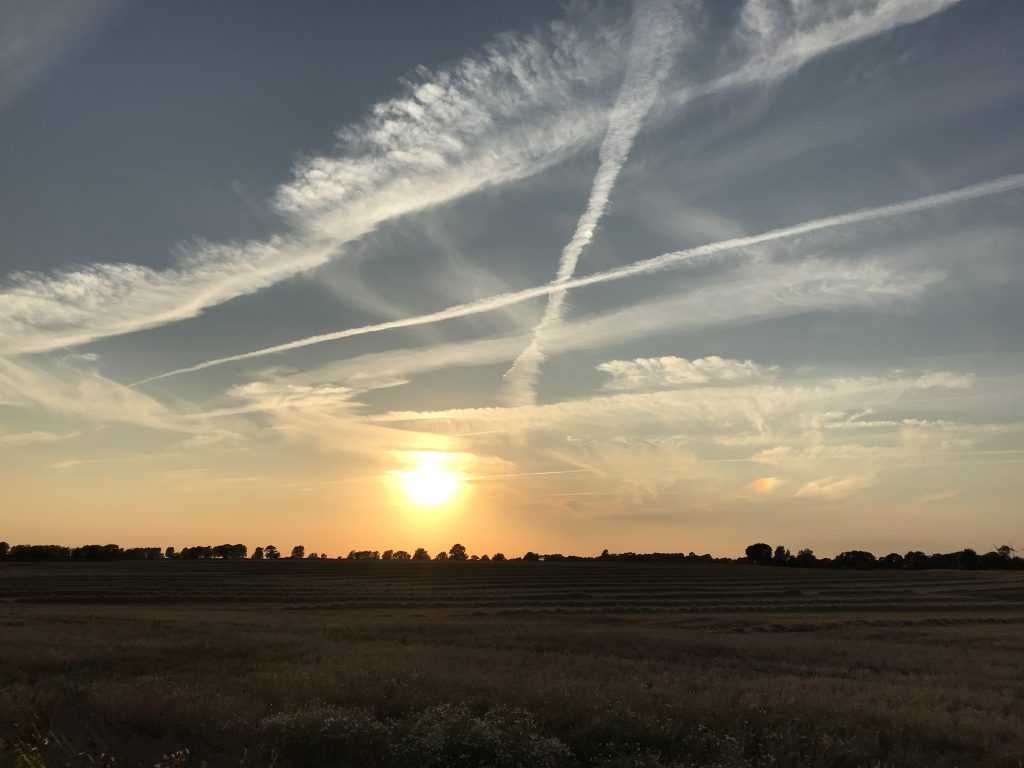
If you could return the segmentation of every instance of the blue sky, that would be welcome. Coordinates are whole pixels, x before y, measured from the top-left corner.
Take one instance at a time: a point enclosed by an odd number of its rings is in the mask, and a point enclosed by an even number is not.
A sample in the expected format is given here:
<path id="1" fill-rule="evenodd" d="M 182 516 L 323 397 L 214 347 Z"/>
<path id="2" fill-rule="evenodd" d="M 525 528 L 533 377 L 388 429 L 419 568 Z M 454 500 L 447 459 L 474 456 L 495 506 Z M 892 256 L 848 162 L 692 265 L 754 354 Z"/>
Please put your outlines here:
<path id="1" fill-rule="evenodd" d="M 472 549 L 739 551 L 753 539 L 820 550 L 988 547 L 1021 534 L 1015 479 L 1023 459 L 1021 401 L 1024 166 L 1024 10 L 989 0 L 486 3 L 128 3 L 11 3 L 0 29 L 0 478 L 9 492 L 3 537 L 16 541 L 116 539 L 126 544 L 271 539 L 327 549 L 442 546 L 455 536 Z M 442 508 L 417 509 L 394 480 L 428 454 L 460 479 L 458 496 Z"/>

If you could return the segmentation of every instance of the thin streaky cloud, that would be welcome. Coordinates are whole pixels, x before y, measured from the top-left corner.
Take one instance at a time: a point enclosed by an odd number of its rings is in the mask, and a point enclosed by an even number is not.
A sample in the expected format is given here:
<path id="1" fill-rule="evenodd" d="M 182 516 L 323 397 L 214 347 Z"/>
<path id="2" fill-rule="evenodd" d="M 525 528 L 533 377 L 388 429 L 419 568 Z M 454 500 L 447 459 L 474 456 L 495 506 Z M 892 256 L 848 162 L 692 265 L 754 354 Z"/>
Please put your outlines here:
<path id="1" fill-rule="evenodd" d="M 554 470 L 531 472 L 466 476 L 462 479 L 469 480 L 487 480 L 556 475 L 577 474 L 590 474 L 594 470 L 586 469 L 570 469 L 568 470 Z"/>
<path id="2" fill-rule="evenodd" d="M 697 98 L 756 83 L 777 80 L 789 76 L 811 60 L 828 51 L 915 22 L 952 7 L 961 0 L 913 0 L 883 3 L 835 18 L 827 5 L 786 4 L 784 10 L 771 0 L 749 0 L 743 7 L 737 33 L 748 52 L 743 64 L 727 74 L 700 85 L 686 85 L 673 91 L 667 100 L 678 108 Z M 627 74 L 601 150 L 601 164 L 594 180 L 588 205 L 562 255 L 555 283 L 564 283 L 572 277 L 581 254 L 606 209 L 610 193 L 643 120 L 652 107 L 662 78 L 668 71 L 667 49 L 657 51 L 658 33 L 675 29 L 679 17 L 664 11 L 651 29 L 639 29 L 630 53 L 635 54 L 627 66 Z M 567 291 L 550 292 L 544 314 L 534 330 L 531 340 L 505 375 L 504 399 L 510 404 L 528 404 L 536 401 L 536 386 L 540 368 L 546 358 L 543 341 L 546 330 L 562 319 Z M 650 22 L 658 14 L 650 13 L 637 23 Z M 632 82 L 631 74 L 645 73 Z M 637 57 L 637 43 L 645 47 Z"/>
<path id="3" fill-rule="evenodd" d="M 728 324 L 752 322 L 826 308 L 832 310 L 871 306 L 913 300 L 943 277 L 941 273 L 928 271 L 898 272 L 874 260 L 855 265 L 819 260 L 741 269 L 732 280 L 680 294 L 646 300 L 624 308 L 567 319 L 551 330 L 548 343 L 551 354 L 601 348 L 667 333 L 679 333 Z M 408 383 L 411 377 L 431 371 L 510 362 L 524 345 L 525 335 L 484 337 L 484 338 L 364 354 L 284 377 L 288 382 L 298 385 L 341 383 L 363 392 Z"/>
<path id="4" fill-rule="evenodd" d="M 0 346 L 7 355 L 43 352 L 155 327 L 198 316 L 209 308 L 320 267 L 343 253 L 344 247 L 390 221 L 456 200 L 487 188 L 527 178 L 596 143 L 605 123 L 606 98 L 600 90 L 621 71 L 617 28 L 577 29 L 565 24 L 552 24 L 531 35 L 505 35 L 446 69 L 416 72 L 400 97 L 377 103 L 366 120 L 342 130 L 337 153 L 313 158 L 295 168 L 294 179 L 277 190 L 276 210 L 286 218 L 290 231 L 263 241 L 187 244 L 178 249 L 176 265 L 162 270 L 131 263 L 90 263 L 47 273 L 13 273 L 0 288 Z"/>
<path id="5" fill-rule="evenodd" d="M 699 92 L 706 93 L 785 77 L 821 54 L 888 31 L 920 21 L 957 5 L 962 0 L 884 0 L 874 3 L 866 3 L 844 15 L 834 15 L 828 2 L 779 2 L 775 0 L 748 0 L 741 13 L 738 28 L 739 36 L 748 53 L 745 65 L 701 87 Z M 683 101 L 688 94 L 680 92 Z"/>
<path id="6" fill-rule="evenodd" d="M 623 84 L 609 116 L 607 131 L 599 152 L 600 163 L 594 179 L 585 211 L 578 220 L 574 233 L 562 251 L 554 284 L 562 284 L 572 278 L 583 250 L 590 241 L 608 205 L 611 192 L 644 120 L 654 103 L 673 62 L 673 52 L 681 41 L 680 19 L 674 9 L 665 3 L 652 1 L 639 4 L 635 15 L 634 28 Z M 541 366 L 546 356 L 543 346 L 545 331 L 563 318 L 566 292 L 560 289 L 549 294 L 544 313 L 533 330 L 530 342 L 517 357 L 505 375 L 505 399 L 511 404 L 529 404 L 536 401 L 536 384 Z"/>
<path id="7" fill-rule="evenodd" d="M 619 425 L 626 423 L 652 429 L 666 426 L 687 433 L 716 434 L 724 430 L 748 429 L 764 434 L 772 432 L 771 425 L 781 418 L 792 419 L 804 414 L 852 407 L 867 398 L 885 401 L 901 394 L 928 390 L 933 386 L 920 375 L 901 375 L 893 373 L 885 376 L 839 377 L 734 386 L 727 384 L 647 392 L 634 392 L 594 395 L 534 406 L 456 408 L 439 411 L 395 411 L 366 416 L 367 421 L 379 424 L 403 425 L 434 430 L 441 434 L 463 433 L 472 430 L 502 429 L 508 434 L 521 434 L 532 431 L 577 433 L 592 425 L 603 425 L 606 433 L 615 434 Z M 755 454 L 765 463 L 808 458 L 783 446 Z M 814 447 L 816 458 L 823 452 L 848 451 L 846 447 Z M 875 448 L 851 448 L 866 456 L 874 455 Z M 892 450 L 907 451 L 908 446 L 898 446 Z M 836 459 L 850 458 L 844 453 Z"/>
<path id="8" fill-rule="evenodd" d="M 948 191 L 882 206 L 872 207 L 804 222 L 754 235 L 730 239 L 664 254 L 610 270 L 572 279 L 560 284 L 549 284 L 502 294 L 409 318 L 362 326 L 313 336 L 244 353 L 217 358 L 167 372 L 135 382 L 132 387 L 177 375 L 198 371 L 232 362 L 262 357 L 327 342 L 379 332 L 411 327 L 488 312 L 556 292 L 664 271 L 701 259 L 727 252 L 831 229 L 916 213 L 1004 193 L 1024 188 L 1024 173 L 1017 173 Z"/>
<path id="9" fill-rule="evenodd" d="M 0 112 L 45 80 L 49 74 L 70 59 L 104 28 L 110 24 L 128 4 L 123 0 L 53 0 L 46 2 L 39 0 L 7 0 L 2 5 L 3 23 L 0 27 Z"/>
<path id="10" fill-rule="evenodd" d="M 606 106 L 598 92 L 619 74 L 623 32 L 615 26 L 579 29 L 558 21 L 530 35 L 501 35 L 481 51 L 439 71 L 417 70 L 402 96 L 377 103 L 366 120 L 339 131 L 340 150 L 299 164 L 292 180 L 276 191 L 276 210 L 288 219 L 292 231 L 269 240 L 188 246 L 175 268 L 161 270 L 130 263 L 92 263 L 47 274 L 15 273 L 0 294 L 0 343 L 7 354 L 37 353 L 139 331 L 198 316 L 212 306 L 252 293 L 338 258 L 345 246 L 389 221 L 464 197 L 480 190 L 528 178 L 595 144 L 607 126 Z M 833 49 L 915 22 L 953 6 L 957 0 L 905 0 L 873 4 L 844 14 L 807 3 L 779 14 L 761 2 L 747 2 L 739 31 L 741 56 L 729 72 L 703 84 L 678 88 L 667 100 L 678 106 L 698 96 L 788 76 L 809 61 Z"/>

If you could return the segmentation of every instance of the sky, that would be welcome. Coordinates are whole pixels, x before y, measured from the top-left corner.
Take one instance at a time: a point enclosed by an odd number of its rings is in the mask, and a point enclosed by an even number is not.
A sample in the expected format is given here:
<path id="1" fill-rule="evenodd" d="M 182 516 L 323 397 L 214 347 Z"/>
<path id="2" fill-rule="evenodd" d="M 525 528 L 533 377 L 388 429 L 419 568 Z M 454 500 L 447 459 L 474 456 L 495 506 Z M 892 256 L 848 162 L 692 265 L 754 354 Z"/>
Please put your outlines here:
<path id="1" fill-rule="evenodd" d="M 1024 47 L 1024 5 L 996 0 L 667 0 L 482 3 L 470 0 L 148 3 L 113 0 L 8 0 L 0 13 L 0 537 L 11 542 L 159 546 L 240 542 L 343 554 L 352 549 L 444 549 L 459 540 L 472 552 L 696 551 L 734 557 L 755 540 L 829 554 L 846 549 L 950 551 L 1024 541 L 1019 485 L 1024 463 Z"/>

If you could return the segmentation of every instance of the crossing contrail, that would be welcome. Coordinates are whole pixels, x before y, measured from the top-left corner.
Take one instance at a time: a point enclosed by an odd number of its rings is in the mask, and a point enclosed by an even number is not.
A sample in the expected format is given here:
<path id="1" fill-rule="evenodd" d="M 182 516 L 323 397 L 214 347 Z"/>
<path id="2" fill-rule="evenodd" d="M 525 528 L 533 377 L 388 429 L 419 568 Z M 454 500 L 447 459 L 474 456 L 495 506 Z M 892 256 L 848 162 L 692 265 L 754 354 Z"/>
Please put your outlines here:
<path id="1" fill-rule="evenodd" d="M 257 358 L 326 342 L 390 330 L 412 327 L 484 313 L 562 291 L 664 271 L 697 259 L 835 228 L 911 214 L 1000 194 L 1024 188 L 1024 173 L 1018 173 L 948 191 L 882 206 L 868 208 L 817 219 L 748 236 L 733 238 L 682 250 L 674 251 L 609 270 L 586 276 L 505 293 L 421 315 L 321 334 L 257 350 L 214 359 L 170 371 L 135 382 L 132 387 L 169 377 L 210 368 L 231 362 Z"/>
<path id="2" fill-rule="evenodd" d="M 599 152 L 599 166 L 594 178 L 586 208 L 577 223 L 574 233 L 561 252 L 556 278 L 552 285 L 563 284 L 572 279 L 580 257 L 607 208 L 611 192 L 643 122 L 658 96 L 660 88 L 672 65 L 674 48 L 680 41 L 679 19 L 674 9 L 665 3 L 652 1 L 639 4 L 634 20 L 634 29 L 623 82 L 608 119 L 608 127 Z M 536 399 L 536 383 L 541 366 L 546 357 L 543 347 L 544 333 L 563 318 L 566 290 L 557 290 L 549 293 L 544 313 L 533 330 L 530 342 L 519 354 L 505 375 L 505 397 L 512 404 L 533 404 Z"/>

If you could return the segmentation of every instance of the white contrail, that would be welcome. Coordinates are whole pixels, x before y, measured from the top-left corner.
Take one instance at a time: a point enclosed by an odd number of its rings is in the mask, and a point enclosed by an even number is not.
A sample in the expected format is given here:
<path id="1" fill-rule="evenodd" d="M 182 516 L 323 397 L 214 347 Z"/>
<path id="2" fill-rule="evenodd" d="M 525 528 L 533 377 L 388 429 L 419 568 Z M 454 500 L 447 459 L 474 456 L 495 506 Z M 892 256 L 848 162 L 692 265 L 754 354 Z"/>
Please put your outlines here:
<path id="1" fill-rule="evenodd" d="M 498 295 L 426 314 L 317 335 L 253 351 L 210 360 L 188 367 L 177 369 L 136 382 L 134 386 L 180 374 L 201 370 L 230 362 L 255 358 L 331 341 L 383 331 L 411 327 L 488 312 L 557 292 L 666 270 L 700 258 L 829 229 L 920 212 L 1024 188 L 1024 173 L 1019 173 L 944 192 L 883 206 L 867 208 L 810 221 L 749 236 L 734 238 L 665 254 L 595 274 Z"/>
<path id="2" fill-rule="evenodd" d="M 639 3 L 634 19 L 634 28 L 623 83 L 609 116 L 607 131 L 599 151 L 599 163 L 585 211 L 579 219 L 572 237 L 562 250 L 554 285 L 563 284 L 572 278 L 582 252 L 591 239 L 607 207 L 612 189 L 633 145 L 642 123 L 653 105 L 672 64 L 673 49 L 681 39 L 678 16 L 672 7 L 663 2 L 651 1 Z M 543 347 L 543 338 L 548 328 L 562 319 L 566 295 L 566 291 L 554 291 L 549 294 L 544 313 L 532 332 L 532 338 L 505 374 L 505 399 L 512 404 L 534 404 L 536 397 L 536 383 L 541 365 L 546 357 Z"/>

